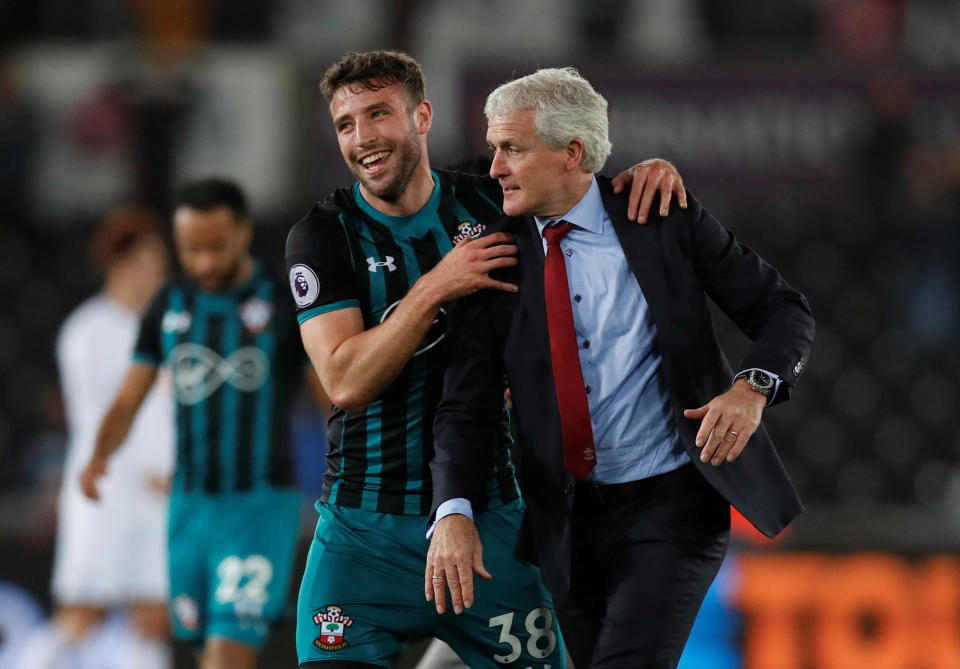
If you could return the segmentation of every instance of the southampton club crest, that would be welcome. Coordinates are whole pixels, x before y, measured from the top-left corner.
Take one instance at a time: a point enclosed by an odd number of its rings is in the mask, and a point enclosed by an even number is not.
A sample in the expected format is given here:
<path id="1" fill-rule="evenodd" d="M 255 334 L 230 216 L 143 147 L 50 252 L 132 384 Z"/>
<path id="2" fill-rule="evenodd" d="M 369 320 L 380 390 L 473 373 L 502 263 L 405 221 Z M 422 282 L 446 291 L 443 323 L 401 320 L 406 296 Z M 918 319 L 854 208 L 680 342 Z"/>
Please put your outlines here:
<path id="1" fill-rule="evenodd" d="M 344 615 L 341 607 L 334 605 L 327 605 L 324 610 L 314 615 L 313 620 L 316 625 L 320 626 L 320 635 L 314 639 L 313 643 L 316 647 L 326 651 L 338 651 L 350 645 L 344 638 L 346 629 L 352 625 L 354 621 L 351 617 Z"/>
<path id="2" fill-rule="evenodd" d="M 197 603 L 191 598 L 183 593 L 173 599 L 172 604 L 172 608 L 174 616 L 180 626 L 189 631 L 196 631 L 199 627 L 199 611 Z"/>
<path id="3" fill-rule="evenodd" d="M 472 223 L 468 221 L 465 221 L 460 223 L 457 229 L 457 234 L 452 238 L 452 242 L 456 244 L 467 238 L 475 239 L 481 235 L 486 230 L 486 226 L 482 223 Z"/>
<path id="4" fill-rule="evenodd" d="M 271 304 L 256 297 L 252 297 L 246 301 L 240 306 L 239 313 L 241 321 L 246 331 L 253 334 L 259 334 L 265 330 L 270 323 L 273 308 Z"/>

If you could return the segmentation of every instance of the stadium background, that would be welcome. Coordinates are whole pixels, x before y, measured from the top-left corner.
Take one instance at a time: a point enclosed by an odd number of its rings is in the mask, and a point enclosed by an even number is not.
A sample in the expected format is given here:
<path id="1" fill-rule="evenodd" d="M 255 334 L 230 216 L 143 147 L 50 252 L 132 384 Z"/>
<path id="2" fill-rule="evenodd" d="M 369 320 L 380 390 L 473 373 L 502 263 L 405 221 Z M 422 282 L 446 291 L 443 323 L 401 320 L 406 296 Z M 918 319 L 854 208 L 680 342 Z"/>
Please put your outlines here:
<path id="1" fill-rule="evenodd" d="M 474 0 L 454 3 L 437 0 L 0 0 L 0 506 L 0 612 L 7 644 L 30 619 L 11 603 L 24 593 L 46 611 L 56 495 L 66 435 L 52 351 L 55 333 L 66 313 L 97 288 L 84 248 L 91 226 L 110 206 L 137 201 L 167 214 L 172 187 L 184 179 L 213 172 L 239 179 L 254 201 L 258 253 L 279 266 L 285 230 L 320 196 L 351 178 L 342 163 L 316 82 L 327 65 L 348 49 L 400 47 L 421 60 L 436 115 L 430 141 L 433 166 L 462 162 L 484 152 L 482 100 L 494 85 L 540 66 L 574 65 L 611 101 L 613 154 L 605 173 L 654 154 L 675 162 L 689 187 L 721 221 L 773 262 L 810 299 L 819 325 L 810 366 L 793 400 L 765 418 L 809 510 L 775 546 L 741 535 L 717 602 L 704 658 L 692 666 L 758 669 L 948 669 L 960 667 L 960 429 L 960 350 L 956 335 L 960 321 L 960 4 L 943 0 Z M 319 427 L 306 404 L 299 410 L 298 448 L 306 493 L 317 488 Z M 290 622 L 269 645 L 261 666 L 290 666 Z M 720 336 L 733 352 L 745 350 L 742 338 L 723 324 Z M 305 510 L 305 537 L 313 520 Z"/>

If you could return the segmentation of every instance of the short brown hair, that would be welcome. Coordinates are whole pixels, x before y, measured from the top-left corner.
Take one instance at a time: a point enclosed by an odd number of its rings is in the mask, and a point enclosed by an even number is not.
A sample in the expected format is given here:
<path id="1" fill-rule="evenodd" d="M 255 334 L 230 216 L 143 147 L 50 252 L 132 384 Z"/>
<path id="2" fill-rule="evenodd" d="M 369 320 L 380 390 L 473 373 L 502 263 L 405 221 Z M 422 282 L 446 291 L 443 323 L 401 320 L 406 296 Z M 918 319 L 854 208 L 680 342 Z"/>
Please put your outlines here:
<path id="1" fill-rule="evenodd" d="M 142 207 L 127 206 L 112 210 L 98 225 L 91 240 L 89 249 L 91 261 L 98 271 L 105 273 L 116 263 L 124 258 L 143 240 L 149 237 L 156 237 L 169 246 L 165 225 L 159 215 Z"/>
<path id="2" fill-rule="evenodd" d="M 393 50 L 378 50 L 363 52 L 349 52 L 328 68 L 318 86 L 329 104 L 337 90 L 346 85 L 356 84 L 365 89 L 374 91 L 393 84 L 399 84 L 405 89 L 415 106 L 425 99 L 425 85 L 419 63 L 407 54 Z"/>

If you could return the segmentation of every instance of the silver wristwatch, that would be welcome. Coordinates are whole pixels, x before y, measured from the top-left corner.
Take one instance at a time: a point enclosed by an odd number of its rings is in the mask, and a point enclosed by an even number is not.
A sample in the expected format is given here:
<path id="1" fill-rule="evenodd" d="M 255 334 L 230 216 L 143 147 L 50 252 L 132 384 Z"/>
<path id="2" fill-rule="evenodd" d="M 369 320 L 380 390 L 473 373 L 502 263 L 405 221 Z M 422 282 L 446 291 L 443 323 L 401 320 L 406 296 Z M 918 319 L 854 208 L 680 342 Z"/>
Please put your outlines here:
<path id="1" fill-rule="evenodd" d="M 758 370 L 751 370 L 743 377 L 751 389 L 764 395 L 769 400 L 773 392 L 775 384 L 775 380 L 770 375 Z"/>

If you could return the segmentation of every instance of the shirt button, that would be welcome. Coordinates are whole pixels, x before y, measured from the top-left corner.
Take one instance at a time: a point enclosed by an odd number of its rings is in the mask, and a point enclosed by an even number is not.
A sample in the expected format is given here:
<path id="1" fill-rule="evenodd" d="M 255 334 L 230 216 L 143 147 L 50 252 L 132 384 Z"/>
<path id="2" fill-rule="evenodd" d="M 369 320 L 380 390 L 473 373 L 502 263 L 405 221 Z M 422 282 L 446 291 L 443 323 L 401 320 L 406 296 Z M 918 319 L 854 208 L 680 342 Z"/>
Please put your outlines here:
<path id="1" fill-rule="evenodd" d="M 575 302 L 579 303 L 582 299 L 582 297 L 580 294 L 576 294 L 574 297 Z"/>
<path id="2" fill-rule="evenodd" d="M 563 486 L 562 491 L 564 495 L 568 495 L 572 494 L 573 490 L 573 486 L 571 484 L 567 484 Z"/>
<path id="3" fill-rule="evenodd" d="M 585 340 L 583 343 L 583 347 L 586 349 L 590 347 L 590 342 L 589 340 Z"/>
<path id="4" fill-rule="evenodd" d="M 589 395 L 590 394 L 592 389 L 591 386 L 587 385 L 585 388 L 585 392 Z"/>
<path id="5" fill-rule="evenodd" d="M 566 249 L 565 254 L 569 257 L 573 255 L 573 250 L 571 249 Z"/>

